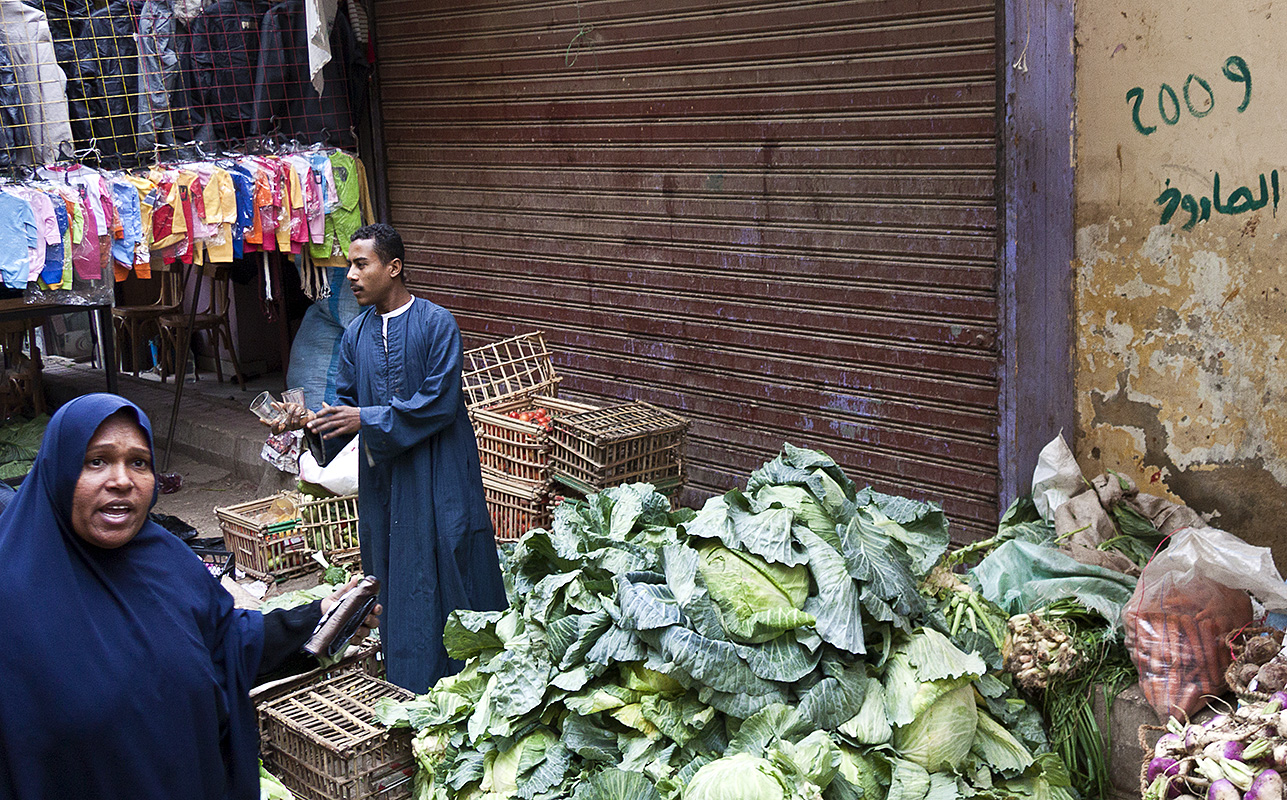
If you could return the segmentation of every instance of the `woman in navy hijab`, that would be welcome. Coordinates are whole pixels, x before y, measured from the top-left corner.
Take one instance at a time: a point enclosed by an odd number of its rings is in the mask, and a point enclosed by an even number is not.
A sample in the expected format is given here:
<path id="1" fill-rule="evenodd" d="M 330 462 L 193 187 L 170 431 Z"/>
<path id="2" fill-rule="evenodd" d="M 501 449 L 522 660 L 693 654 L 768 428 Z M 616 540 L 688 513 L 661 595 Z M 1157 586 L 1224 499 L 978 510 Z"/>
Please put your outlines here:
<path id="1" fill-rule="evenodd" d="M 247 694 L 257 676 L 281 665 L 299 651 L 321 614 L 320 603 L 285 615 L 235 609 L 231 597 L 179 539 L 146 518 L 157 497 L 150 424 L 138 406 L 112 394 L 83 395 L 62 407 L 50 421 L 33 468 L 0 518 L 0 611 L 5 615 L 4 642 L 0 649 L 0 798 L 19 800 L 147 800 L 258 799 L 258 739 L 255 710 Z"/>

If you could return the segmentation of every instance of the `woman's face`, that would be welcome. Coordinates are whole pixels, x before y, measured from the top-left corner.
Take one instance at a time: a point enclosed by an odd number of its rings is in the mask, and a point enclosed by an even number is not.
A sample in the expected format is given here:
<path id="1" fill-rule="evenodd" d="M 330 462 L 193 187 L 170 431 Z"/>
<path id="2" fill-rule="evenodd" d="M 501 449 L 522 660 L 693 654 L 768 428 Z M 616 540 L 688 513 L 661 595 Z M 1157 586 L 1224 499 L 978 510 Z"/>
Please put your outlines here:
<path id="1" fill-rule="evenodd" d="M 99 427 L 87 446 L 81 473 L 74 490 L 71 519 L 73 530 L 85 542 L 106 549 L 117 548 L 131 541 L 145 523 L 153 495 L 156 478 L 153 469 L 151 452 L 145 434 L 138 424 L 127 416 L 118 414 L 107 418 Z"/>

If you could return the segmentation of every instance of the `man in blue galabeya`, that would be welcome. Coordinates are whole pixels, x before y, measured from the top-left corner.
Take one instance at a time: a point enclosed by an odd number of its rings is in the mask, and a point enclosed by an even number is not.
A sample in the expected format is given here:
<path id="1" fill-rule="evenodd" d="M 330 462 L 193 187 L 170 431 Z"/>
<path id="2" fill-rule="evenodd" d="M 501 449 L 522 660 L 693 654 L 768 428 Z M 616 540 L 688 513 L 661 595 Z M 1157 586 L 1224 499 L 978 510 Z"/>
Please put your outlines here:
<path id="1" fill-rule="evenodd" d="M 406 286 L 403 240 L 391 226 L 380 224 L 362 227 L 352 235 L 347 277 L 358 303 L 366 308 L 348 326 L 341 341 L 336 404 L 302 416 L 307 435 L 323 437 L 328 453 L 359 433 L 359 529 L 363 570 L 381 580 L 380 602 L 385 608 L 380 627 L 388 680 L 419 694 L 463 665 L 447 656 L 442 637 L 447 615 L 455 609 L 498 610 L 507 606 L 492 527 L 485 503 L 475 437 L 464 404 L 461 379 L 462 347 L 458 326 L 449 311 L 425 299 L 412 296 Z"/>

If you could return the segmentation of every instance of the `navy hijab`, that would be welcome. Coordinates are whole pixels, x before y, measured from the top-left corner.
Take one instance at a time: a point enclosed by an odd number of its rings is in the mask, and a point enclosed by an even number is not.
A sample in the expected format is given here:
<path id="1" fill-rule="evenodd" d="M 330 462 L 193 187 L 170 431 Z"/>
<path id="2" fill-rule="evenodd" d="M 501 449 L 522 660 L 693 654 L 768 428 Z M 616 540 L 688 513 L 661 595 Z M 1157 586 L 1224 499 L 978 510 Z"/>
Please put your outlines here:
<path id="1" fill-rule="evenodd" d="M 135 417 L 152 445 L 151 427 L 142 410 L 120 397 L 94 393 L 65 404 L 51 419 L 33 469 L 0 518 L 0 611 L 4 616 L 0 646 L 0 799 L 29 800 L 92 798 L 99 800 L 214 800 L 258 798 L 258 740 L 254 708 L 248 696 L 259 663 L 263 641 L 262 615 L 234 609 L 232 599 L 183 543 L 150 521 L 131 542 L 111 551 L 83 542 L 70 527 L 71 501 L 89 441 L 103 420 L 124 409 Z"/>

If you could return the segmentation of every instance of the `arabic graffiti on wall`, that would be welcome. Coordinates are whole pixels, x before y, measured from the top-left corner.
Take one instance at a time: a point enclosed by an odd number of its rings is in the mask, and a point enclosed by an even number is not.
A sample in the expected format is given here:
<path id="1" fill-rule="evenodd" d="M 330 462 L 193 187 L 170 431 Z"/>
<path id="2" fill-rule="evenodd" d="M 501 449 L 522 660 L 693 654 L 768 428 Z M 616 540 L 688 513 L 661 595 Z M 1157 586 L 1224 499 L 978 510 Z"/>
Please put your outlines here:
<path id="1" fill-rule="evenodd" d="M 1183 106 L 1193 118 L 1201 119 L 1209 115 L 1216 107 L 1216 94 L 1209 82 L 1196 74 L 1189 74 L 1182 85 L 1180 94 L 1168 83 L 1161 83 L 1157 95 L 1157 108 L 1160 121 L 1169 126 L 1177 125 L 1182 117 L 1181 95 L 1183 99 Z M 1222 69 L 1223 76 L 1234 84 L 1242 84 L 1242 98 L 1236 109 L 1237 114 L 1244 112 L 1250 103 L 1252 90 L 1252 79 L 1250 70 L 1245 60 L 1239 56 L 1231 56 L 1225 62 Z M 1132 122 L 1136 131 L 1145 136 L 1153 134 L 1159 126 L 1145 124 L 1142 118 L 1142 108 L 1145 95 L 1143 87 L 1136 86 L 1126 92 L 1126 101 L 1131 105 Z"/>
<path id="2" fill-rule="evenodd" d="M 1076 434 L 1070 443 L 1087 476 L 1111 469 L 1133 477 L 1144 492 L 1183 502 L 1252 544 L 1273 546 L 1279 568 L 1287 571 L 1287 394 L 1287 159 L 1282 109 L 1287 101 L 1287 71 L 1278 68 L 1287 34 L 1287 0 L 1250 3 L 1159 4 L 1142 0 L 1086 0 L 1076 4 L 1076 177 L 1074 292 Z"/>
<path id="3" fill-rule="evenodd" d="M 1248 186 L 1239 186 L 1229 192 L 1226 200 L 1222 200 L 1221 177 L 1217 171 L 1213 176 L 1210 196 L 1196 196 L 1182 192 L 1167 179 L 1155 203 L 1161 207 L 1160 224 L 1168 224 L 1180 210 L 1188 214 L 1180 228 L 1191 231 L 1199 222 L 1207 222 L 1213 213 L 1231 216 L 1259 210 L 1271 203 L 1275 214 L 1281 197 L 1278 170 L 1272 170 L 1269 175 L 1259 174 L 1259 195 Z M 1196 74 L 1190 73 L 1178 92 L 1168 83 L 1161 83 L 1157 95 L 1158 120 L 1168 126 L 1178 125 L 1184 108 L 1195 120 L 1207 117 L 1217 107 L 1217 93 L 1206 79 Z M 1234 111 L 1240 115 L 1249 106 L 1252 95 L 1252 71 L 1243 57 L 1235 55 L 1226 58 L 1221 71 L 1228 82 L 1241 87 L 1241 97 Z M 1158 125 L 1145 124 L 1141 111 L 1145 95 L 1144 88 L 1136 86 L 1127 91 L 1126 99 L 1131 108 L 1132 125 L 1140 135 L 1149 136 L 1158 131 Z"/>
<path id="4" fill-rule="evenodd" d="M 1190 194 L 1181 194 L 1178 188 L 1171 187 L 1169 178 L 1165 183 L 1166 187 L 1154 202 L 1164 207 L 1160 219 L 1161 224 L 1168 224 L 1177 211 L 1181 209 L 1190 215 L 1180 228 L 1191 231 L 1198 222 L 1208 222 L 1213 210 L 1217 213 L 1231 216 L 1261 209 L 1272 202 L 1272 208 L 1276 214 L 1280 198 L 1279 174 L 1275 168 L 1269 175 L 1268 182 L 1264 173 L 1259 174 L 1259 197 L 1255 196 L 1249 187 L 1241 186 L 1230 192 L 1226 201 L 1221 200 L 1221 178 L 1218 172 L 1213 176 L 1211 196 L 1196 198 Z"/>

